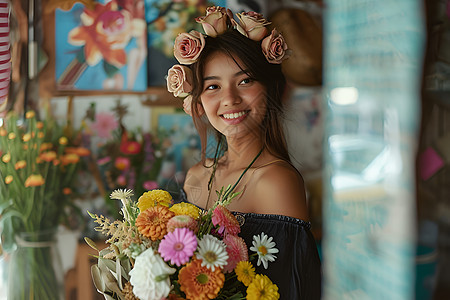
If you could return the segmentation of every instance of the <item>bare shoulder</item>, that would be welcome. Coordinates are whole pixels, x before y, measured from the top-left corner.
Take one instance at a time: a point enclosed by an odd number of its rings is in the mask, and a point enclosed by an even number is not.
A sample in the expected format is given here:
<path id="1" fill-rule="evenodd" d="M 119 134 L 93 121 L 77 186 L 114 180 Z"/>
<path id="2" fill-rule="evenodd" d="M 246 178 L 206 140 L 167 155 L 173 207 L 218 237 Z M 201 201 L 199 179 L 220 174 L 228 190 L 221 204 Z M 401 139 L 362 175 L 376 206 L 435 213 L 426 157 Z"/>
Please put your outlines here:
<path id="1" fill-rule="evenodd" d="M 305 190 L 303 178 L 297 170 L 287 162 L 277 162 L 257 169 L 255 172 L 255 195 L 254 202 L 255 212 L 266 214 L 277 214 L 295 217 L 304 220 L 309 220 L 306 202 Z"/>

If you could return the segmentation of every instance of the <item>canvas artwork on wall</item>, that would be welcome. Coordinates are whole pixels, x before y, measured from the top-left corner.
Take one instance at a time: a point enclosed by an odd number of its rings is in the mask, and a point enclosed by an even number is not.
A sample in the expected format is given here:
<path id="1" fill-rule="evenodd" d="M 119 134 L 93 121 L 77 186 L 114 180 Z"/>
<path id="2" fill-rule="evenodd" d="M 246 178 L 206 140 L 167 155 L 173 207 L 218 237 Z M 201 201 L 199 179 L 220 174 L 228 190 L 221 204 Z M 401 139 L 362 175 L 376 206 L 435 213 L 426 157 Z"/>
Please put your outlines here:
<path id="1" fill-rule="evenodd" d="M 96 0 L 94 8 L 88 8 L 79 3 L 75 4 L 70 11 L 56 10 L 55 15 L 55 73 L 57 90 L 116 90 L 143 91 L 147 89 L 147 35 L 144 8 L 144 0 L 124 0 L 102 1 Z"/>
<path id="2" fill-rule="evenodd" d="M 177 35 L 182 32 L 188 32 L 193 29 L 203 33 L 201 24 L 196 23 L 195 18 L 200 16 L 205 15 L 206 7 L 215 5 L 218 6 L 226 6 L 226 0 L 213 0 L 183 1 L 161 0 L 145 0 L 145 12 L 147 24 L 148 38 L 148 82 L 149 86 L 162 86 L 166 85 L 165 77 L 169 68 L 176 64 L 177 62 L 173 55 L 173 51 L 174 41 Z"/>

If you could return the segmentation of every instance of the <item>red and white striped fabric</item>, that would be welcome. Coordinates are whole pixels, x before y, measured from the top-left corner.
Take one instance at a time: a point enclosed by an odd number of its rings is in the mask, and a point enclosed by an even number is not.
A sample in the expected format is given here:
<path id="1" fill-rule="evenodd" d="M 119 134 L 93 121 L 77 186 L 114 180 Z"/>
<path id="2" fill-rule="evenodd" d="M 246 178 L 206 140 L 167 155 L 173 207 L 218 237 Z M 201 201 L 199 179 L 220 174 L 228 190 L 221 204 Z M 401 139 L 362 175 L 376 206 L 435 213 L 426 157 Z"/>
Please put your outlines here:
<path id="1" fill-rule="evenodd" d="M 1 111 L 8 98 L 9 85 L 10 81 L 11 66 L 10 45 L 9 34 L 10 30 L 9 25 L 9 0 L 0 0 L 0 111 Z"/>

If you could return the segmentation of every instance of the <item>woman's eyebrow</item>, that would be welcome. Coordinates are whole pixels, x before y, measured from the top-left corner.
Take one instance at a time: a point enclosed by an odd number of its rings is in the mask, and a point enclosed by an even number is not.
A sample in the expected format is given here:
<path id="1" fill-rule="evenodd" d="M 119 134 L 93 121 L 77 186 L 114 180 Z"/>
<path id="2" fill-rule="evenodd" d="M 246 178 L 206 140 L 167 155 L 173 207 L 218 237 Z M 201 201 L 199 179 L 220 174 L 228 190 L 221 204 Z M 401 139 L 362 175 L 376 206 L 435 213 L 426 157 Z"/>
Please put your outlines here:
<path id="1" fill-rule="evenodd" d="M 208 76 L 203 78 L 204 81 L 211 80 L 215 80 L 220 79 L 220 76 Z M 248 71 L 246 70 L 242 70 L 238 72 L 233 75 L 233 77 L 237 77 L 242 75 L 244 74 L 248 74 Z"/>
<path id="2" fill-rule="evenodd" d="M 204 81 L 211 80 L 216 80 L 220 78 L 219 76 L 208 76 L 203 78 Z"/>

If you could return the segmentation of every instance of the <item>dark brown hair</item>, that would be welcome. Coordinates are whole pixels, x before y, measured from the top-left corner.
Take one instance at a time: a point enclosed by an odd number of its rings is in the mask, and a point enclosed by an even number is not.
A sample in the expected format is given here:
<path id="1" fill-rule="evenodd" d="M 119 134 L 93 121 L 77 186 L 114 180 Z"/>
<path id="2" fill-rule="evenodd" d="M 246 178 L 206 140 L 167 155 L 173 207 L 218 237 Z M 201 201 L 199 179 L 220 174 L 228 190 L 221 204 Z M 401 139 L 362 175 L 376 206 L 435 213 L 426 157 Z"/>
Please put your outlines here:
<path id="1" fill-rule="evenodd" d="M 206 155 L 207 139 L 209 131 L 214 132 L 218 143 L 218 146 L 214 155 L 216 158 L 224 152 L 227 146 L 224 136 L 210 125 L 205 115 L 200 116 L 196 103 L 200 103 L 200 97 L 202 93 L 204 84 L 203 79 L 205 65 L 208 58 L 212 53 L 221 52 L 227 54 L 233 59 L 242 70 L 245 70 L 252 79 L 259 82 L 266 87 L 266 93 L 267 105 L 266 114 L 261 125 L 261 130 L 263 134 L 263 143 L 265 148 L 273 155 L 279 158 L 290 162 L 284 133 L 280 119 L 283 114 L 282 103 L 282 96 L 285 89 L 286 81 L 279 64 L 272 64 L 267 61 L 261 49 L 261 42 L 254 41 L 244 36 L 235 29 L 231 29 L 226 32 L 216 37 L 206 37 L 206 44 L 199 57 L 198 61 L 191 66 L 194 80 L 192 93 L 193 99 L 192 104 L 192 108 L 194 123 L 201 138 L 202 158 L 203 163 L 205 163 Z M 239 65 L 235 58 L 239 58 L 243 65 Z"/>

